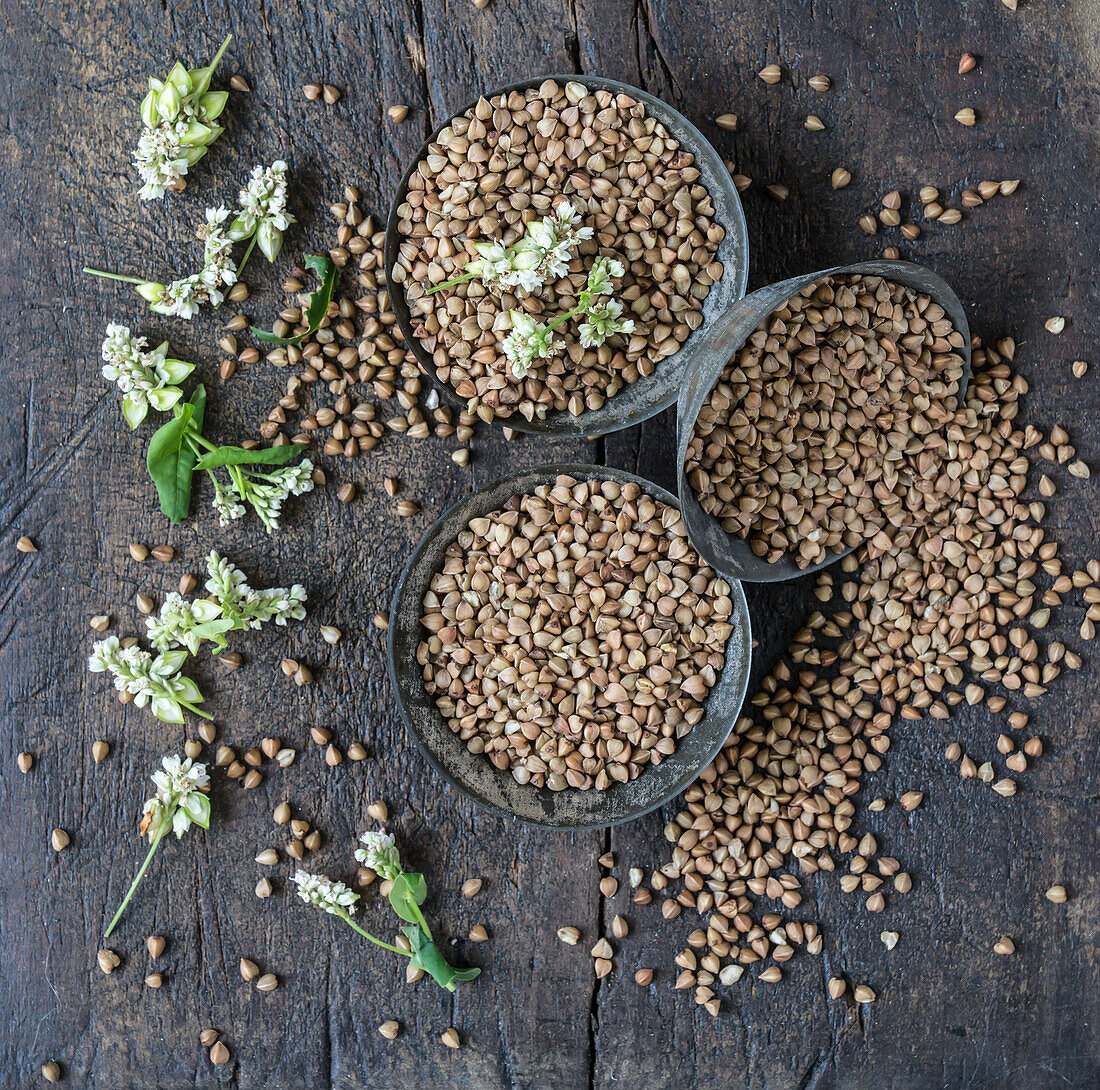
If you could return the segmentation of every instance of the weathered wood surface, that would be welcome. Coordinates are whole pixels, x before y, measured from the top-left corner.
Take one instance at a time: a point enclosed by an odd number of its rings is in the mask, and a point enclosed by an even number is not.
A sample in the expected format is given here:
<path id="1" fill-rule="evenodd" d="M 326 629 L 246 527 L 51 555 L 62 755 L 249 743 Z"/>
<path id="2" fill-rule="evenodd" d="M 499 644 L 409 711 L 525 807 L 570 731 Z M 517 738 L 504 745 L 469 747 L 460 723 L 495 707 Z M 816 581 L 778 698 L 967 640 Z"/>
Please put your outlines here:
<path id="1" fill-rule="evenodd" d="M 209 432 L 227 438 L 250 434 L 277 395 L 280 378 L 261 363 L 218 383 L 215 321 L 154 323 L 125 291 L 80 277 L 83 263 L 154 273 L 191 260 L 190 230 L 206 201 L 231 196 L 250 165 L 285 155 L 292 167 L 299 225 L 287 252 L 326 243 L 328 205 L 349 181 L 382 213 L 404 161 L 448 108 L 495 84 L 544 71 L 598 72 L 639 84 L 683 109 L 755 183 L 745 197 L 752 247 L 751 286 L 882 251 L 855 223 L 890 188 L 1020 176 L 1020 190 L 902 248 L 952 280 L 981 336 L 1015 335 L 1033 388 L 1026 413 L 1042 427 L 1064 420 L 1086 458 L 1097 453 L 1096 121 L 1100 64 L 1095 8 L 1083 0 L 1006 9 L 999 3 L 698 0 L 497 0 L 480 13 L 464 0 L 250 4 L 3 0 L 0 72 L 9 97 L 0 143 L 0 364 L 2 773 L 0 777 L 0 1083 L 37 1086 L 39 1064 L 56 1058 L 72 1087 L 533 1088 L 1086 1088 L 1100 1084 L 1100 904 L 1095 653 L 1033 711 L 1048 753 L 1011 801 L 959 779 L 941 757 L 950 738 L 991 757 L 1000 725 L 983 713 L 898 727 L 885 769 L 863 788 L 863 798 L 922 786 L 928 801 L 910 816 L 896 807 L 860 819 L 917 876 L 914 891 L 882 917 L 868 915 L 825 874 L 809 882 L 805 914 L 823 921 L 825 956 L 796 958 L 780 986 L 739 984 L 714 1020 L 672 989 L 672 957 L 695 922 L 599 898 L 595 857 L 610 847 L 624 868 L 664 863 L 663 814 L 614 831 L 566 836 L 527 829 L 477 811 L 436 780 L 401 731 L 385 677 L 382 640 L 369 624 L 417 537 L 446 503 L 509 468 L 559 459 L 603 459 L 673 484 L 671 416 L 601 442 L 505 442 L 498 431 L 478 433 L 469 470 L 455 468 L 442 441 L 394 442 L 336 473 L 361 485 L 361 498 L 347 508 L 319 494 L 294 503 L 285 530 L 268 540 L 253 521 L 223 535 L 206 510 L 169 531 L 96 358 L 106 321 L 126 320 L 196 362 L 212 390 Z M 247 667 L 233 675 L 198 669 L 226 741 L 247 746 L 272 731 L 304 749 L 301 761 L 251 793 L 217 781 L 215 832 L 167 844 L 113 941 L 125 963 L 108 979 L 94 965 L 104 918 L 123 893 L 142 850 L 132 831 L 155 759 L 182 746 L 182 732 L 114 701 L 102 679 L 85 674 L 89 615 L 108 610 L 135 632 L 134 594 L 163 594 L 217 542 L 266 585 L 302 578 L 314 603 L 308 624 L 246 641 Z M 394 961 L 280 889 L 266 902 L 254 897 L 255 852 L 275 839 L 269 813 L 284 796 L 325 831 L 324 865 L 345 876 L 369 799 L 388 799 L 407 853 L 430 874 L 432 916 L 484 976 L 452 997 L 425 983 L 407 988 Z M 137 201 L 129 161 L 143 79 L 177 57 L 206 58 L 227 30 L 236 36 L 218 83 L 239 69 L 255 90 L 232 98 L 227 132 L 200 166 L 186 195 L 154 205 Z M 750 588 L 764 669 L 813 603 L 806 580 L 781 588 Z M 1051 501 L 1051 523 L 1071 562 L 1095 556 L 1100 499 L 1088 484 Z M 616 910 L 633 922 L 610 977 L 595 983 L 586 949 L 562 946 L 554 928 L 574 922 L 590 941 Z M 329 770 L 305 732 L 315 722 L 368 743 L 370 761 Z M 825 998 L 824 980 L 836 971 L 873 983 L 880 1001 L 860 1013 Z M 127 542 L 171 540 L 182 558 L 168 567 L 129 561 Z M 386 474 L 402 478 L 425 512 L 399 520 L 379 485 Z M 145 989 L 145 934 L 167 935 L 163 989 Z M 279 974 L 283 987 L 263 996 L 238 979 L 242 954 Z M 279 273 L 254 266 L 252 315 L 270 316 Z M 213 1069 L 196 1037 L 206 1024 L 225 1032 L 233 1062 Z M 276 668 L 283 653 L 314 664 L 319 684 L 297 691 Z M 299 87 L 317 77 L 346 89 L 335 108 L 305 102 Z M 769 89 L 753 73 L 774 60 L 794 76 Z M 1048 905 L 1041 891 L 1058 879 L 1073 891 L 1068 906 Z M 330 649 L 316 635 L 321 622 L 339 623 L 348 638 Z M 719 133 L 710 119 L 731 109 L 743 118 L 738 134 Z M 480 898 L 462 902 L 456 887 L 473 874 L 487 880 Z M 69 829 L 74 846 L 57 856 L 47 842 L 53 826 Z M 1007 931 L 1019 944 L 1014 958 L 992 955 L 992 941 Z M 833 193 L 827 178 L 837 164 L 851 168 L 853 185 Z M 383 1042 L 374 1027 L 391 1016 L 404 1024 L 398 1041 Z M 631 979 L 640 964 L 658 969 L 657 985 L 643 991 Z M 1042 320 L 1061 312 L 1070 320 L 1062 338 L 1044 333 Z M 486 946 L 460 940 L 475 921 L 491 929 Z M 950 120 L 967 103 L 982 115 L 972 130 Z M 977 72 L 955 74 L 963 49 L 982 56 Z M 401 127 L 384 118 L 391 101 L 413 107 Z M 97 768 L 89 747 L 102 736 L 115 751 Z M 452 1023 L 465 1038 L 458 1053 L 438 1043 Z M 805 87 L 818 70 L 835 80 L 825 96 Z M 761 194 L 768 181 L 791 187 L 783 205 Z M 886 926 L 903 937 L 888 955 L 877 937 Z M 1069 377 L 1073 358 L 1093 361 L 1084 381 Z M 29 776 L 14 769 L 20 750 L 37 756 Z M 825 118 L 823 134 L 801 128 L 809 111 Z M 34 556 L 13 549 L 22 533 L 39 543 Z"/>

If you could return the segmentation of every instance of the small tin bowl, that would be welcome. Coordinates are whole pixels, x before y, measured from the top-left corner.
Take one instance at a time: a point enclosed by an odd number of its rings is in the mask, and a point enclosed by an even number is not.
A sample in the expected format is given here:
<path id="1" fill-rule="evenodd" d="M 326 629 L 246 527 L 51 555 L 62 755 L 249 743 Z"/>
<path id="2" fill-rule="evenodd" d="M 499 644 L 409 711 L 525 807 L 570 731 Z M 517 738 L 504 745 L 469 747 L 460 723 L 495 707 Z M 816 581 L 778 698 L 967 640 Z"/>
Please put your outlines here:
<path id="1" fill-rule="evenodd" d="M 430 529 L 411 556 L 397 584 L 392 601 L 388 639 L 388 659 L 391 682 L 405 726 L 432 767 L 466 797 L 493 810 L 533 824 L 568 830 L 611 826 L 643 816 L 683 792 L 718 753 L 730 733 L 745 697 L 751 658 L 751 631 L 746 599 L 739 582 L 731 582 L 733 631 L 726 645 L 724 669 L 707 698 L 704 717 L 678 742 L 675 752 L 628 783 L 615 783 L 605 791 L 567 789 L 559 792 L 518 783 L 509 772 L 496 769 L 484 755 L 471 753 L 448 725 L 425 688 L 415 652 L 425 633 L 420 624 L 423 598 L 435 573 L 441 568 L 446 550 L 471 520 L 500 508 L 513 496 L 529 493 L 540 485 L 553 484 L 559 475 L 639 484 L 651 497 L 676 508 L 675 496 L 637 475 L 608 467 L 577 464 L 548 465 L 506 476 L 452 506 Z"/>
<path id="2" fill-rule="evenodd" d="M 913 263 L 894 260 L 877 260 L 825 269 L 767 286 L 740 300 L 710 328 L 706 351 L 697 353 L 691 361 L 677 405 L 678 455 L 677 484 L 681 508 L 691 541 L 703 559 L 728 579 L 752 582 L 772 582 L 788 580 L 820 571 L 852 551 L 857 545 L 827 555 L 824 559 L 801 568 L 789 554 L 771 563 L 753 552 L 747 539 L 726 532 L 717 519 L 702 509 L 687 478 L 685 467 L 688 447 L 698 415 L 727 364 L 754 330 L 781 304 L 811 284 L 829 276 L 857 274 L 883 277 L 925 294 L 942 307 L 956 329 L 962 334 L 964 367 L 957 396 L 961 403 L 971 376 L 970 330 L 963 306 L 948 284 L 934 272 Z"/>
<path id="3" fill-rule="evenodd" d="M 595 437 L 639 424 L 675 403 L 690 362 L 705 349 L 707 327 L 745 294 L 748 275 L 748 233 L 739 195 L 720 156 L 699 130 L 678 111 L 647 92 L 618 81 L 593 75 L 553 74 L 520 81 L 484 93 L 486 98 L 537 87 L 548 78 L 564 83 L 577 80 L 590 89 L 627 94 L 644 104 L 648 115 L 655 117 L 686 151 L 693 153 L 702 183 L 713 199 L 716 220 L 726 231 L 715 258 L 725 267 L 723 276 L 711 289 L 702 308 L 703 323 L 688 336 L 679 351 L 656 366 L 654 373 L 624 387 L 600 408 L 574 416 L 566 410 L 550 411 L 545 418 L 529 421 L 519 412 L 493 421 L 517 431 L 544 435 Z M 403 286 L 392 277 L 403 237 L 399 230 L 397 209 L 406 199 L 410 178 L 443 128 L 475 105 L 477 100 L 462 107 L 433 132 L 405 170 L 389 213 L 385 241 L 385 270 L 392 308 L 405 341 L 423 371 L 452 404 L 465 408 L 465 402 L 449 384 L 439 379 L 430 353 L 424 349 L 413 333 L 414 321 Z"/>

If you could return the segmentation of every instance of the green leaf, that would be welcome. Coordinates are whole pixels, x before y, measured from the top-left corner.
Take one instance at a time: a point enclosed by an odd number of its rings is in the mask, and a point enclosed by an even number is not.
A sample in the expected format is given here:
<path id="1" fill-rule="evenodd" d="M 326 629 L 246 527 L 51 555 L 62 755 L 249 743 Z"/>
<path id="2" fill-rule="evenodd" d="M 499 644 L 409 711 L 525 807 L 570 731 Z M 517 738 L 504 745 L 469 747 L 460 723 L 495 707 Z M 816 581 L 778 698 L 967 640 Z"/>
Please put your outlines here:
<path id="1" fill-rule="evenodd" d="M 205 405 L 205 388 L 200 383 L 189 402 L 176 408 L 177 415 L 157 431 L 151 439 L 147 455 L 147 467 L 157 489 L 162 511 L 173 522 L 181 522 L 187 517 L 190 505 L 192 478 L 197 457 L 185 440 L 188 430 L 200 434 Z"/>
<path id="2" fill-rule="evenodd" d="M 235 446 L 222 446 L 203 455 L 196 464 L 196 469 L 201 471 L 224 466 L 252 464 L 283 465 L 301 453 L 301 448 L 295 444 L 287 444 L 281 446 L 248 450 Z"/>
<path id="3" fill-rule="evenodd" d="M 412 952 L 410 960 L 412 965 L 426 972 L 442 987 L 454 992 L 456 983 L 462 982 L 476 978 L 481 970 L 477 968 L 457 969 L 449 965 L 432 940 L 418 926 L 407 926 L 401 929 L 409 940 Z"/>
<path id="4" fill-rule="evenodd" d="M 409 906 L 411 902 L 417 905 L 423 904 L 427 893 L 426 883 L 421 873 L 401 873 L 394 879 L 388 896 L 392 908 L 399 917 L 411 923 L 418 923 L 418 918 Z"/>
<path id="5" fill-rule="evenodd" d="M 271 333 L 252 327 L 252 332 L 257 338 L 266 343 L 281 345 L 297 345 L 316 332 L 327 313 L 338 276 L 338 269 L 334 262 L 326 255 L 305 255 L 304 263 L 306 268 L 316 273 L 322 282 L 316 291 L 312 294 L 307 311 L 308 330 L 298 336 L 286 338 L 280 338 Z"/>

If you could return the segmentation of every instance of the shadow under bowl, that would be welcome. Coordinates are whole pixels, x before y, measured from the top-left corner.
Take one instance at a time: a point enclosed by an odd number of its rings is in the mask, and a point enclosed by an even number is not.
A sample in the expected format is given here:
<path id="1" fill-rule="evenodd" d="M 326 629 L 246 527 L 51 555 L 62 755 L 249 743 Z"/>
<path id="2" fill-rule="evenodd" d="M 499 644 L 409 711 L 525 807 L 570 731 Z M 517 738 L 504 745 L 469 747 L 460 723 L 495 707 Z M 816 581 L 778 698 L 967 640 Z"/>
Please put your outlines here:
<path id="1" fill-rule="evenodd" d="M 755 582 L 783 581 L 818 572 L 854 550 L 858 545 L 827 554 L 824 559 L 800 568 L 790 552 L 771 563 L 753 552 L 749 540 L 726 532 L 716 517 L 702 509 L 688 480 L 685 467 L 688 446 L 699 414 L 726 365 L 756 328 L 782 303 L 813 283 L 830 276 L 859 275 L 883 277 L 925 294 L 942 307 L 956 330 L 962 334 L 964 366 L 957 397 L 961 405 L 971 376 L 971 353 L 969 325 L 961 302 L 947 283 L 936 274 L 917 264 L 895 260 L 876 260 L 825 269 L 766 286 L 740 300 L 710 328 L 706 349 L 694 355 L 679 397 L 677 409 L 678 457 L 677 484 L 681 507 L 690 539 L 702 558 L 728 579 Z"/>
<path id="2" fill-rule="evenodd" d="M 726 230 L 715 259 L 723 263 L 724 276 L 711 287 L 702 309 L 703 323 L 691 333 L 677 353 L 659 362 L 652 374 L 624 387 L 601 407 L 575 416 L 565 410 L 552 410 L 543 418 L 529 421 L 517 411 L 506 417 L 494 417 L 494 422 L 518 431 L 543 435 L 595 437 L 639 424 L 675 403 L 688 365 L 704 347 L 707 326 L 745 295 L 748 275 L 748 234 L 739 194 L 720 156 L 700 131 L 678 111 L 645 91 L 619 81 L 593 75 L 551 74 L 508 84 L 485 93 L 486 99 L 538 86 L 548 79 L 564 84 L 576 80 L 589 89 L 627 94 L 644 104 L 648 115 L 656 118 L 686 151 L 693 153 L 701 182 L 711 195 L 715 209 L 714 220 Z M 419 365 L 451 403 L 463 408 L 467 402 L 438 377 L 431 355 L 413 334 L 414 321 L 403 285 L 392 276 L 403 237 L 399 231 L 397 210 L 406 199 L 410 178 L 443 128 L 477 104 L 476 100 L 457 110 L 445 123 L 437 128 L 417 153 L 403 175 L 389 213 L 385 239 L 385 270 L 392 308 L 402 334 Z"/>
<path id="3" fill-rule="evenodd" d="M 591 464 L 545 465 L 501 478 L 449 508 L 427 533 L 410 558 L 393 594 L 388 639 L 388 662 L 391 681 L 403 722 L 432 767 L 470 800 L 529 823 L 567 830 L 611 826 L 643 816 L 683 792 L 713 759 L 729 736 L 746 695 L 751 657 L 751 629 L 746 599 L 739 583 L 731 582 L 733 632 L 726 644 L 724 669 L 706 700 L 704 717 L 678 742 L 675 752 L 628 783 L 615 783 L 605 791 L 568 789 L 559 792 L 518 783 L 509 772 L 496 769 L 485 755 L 468 752 L 466 745 L 450 728 L 424 686 L 416 649 L 426 634 L 420 623 L 423 599 L 434 574 L 441 569 L 446 550 L 471 520 L 501 508 L 511 497 L 529 493 L 541 485 L 553 485 L 558 476 L 635 483 L 656 500 L 677 508 L 676 497 L 658 486 L 631 473 Z"/>

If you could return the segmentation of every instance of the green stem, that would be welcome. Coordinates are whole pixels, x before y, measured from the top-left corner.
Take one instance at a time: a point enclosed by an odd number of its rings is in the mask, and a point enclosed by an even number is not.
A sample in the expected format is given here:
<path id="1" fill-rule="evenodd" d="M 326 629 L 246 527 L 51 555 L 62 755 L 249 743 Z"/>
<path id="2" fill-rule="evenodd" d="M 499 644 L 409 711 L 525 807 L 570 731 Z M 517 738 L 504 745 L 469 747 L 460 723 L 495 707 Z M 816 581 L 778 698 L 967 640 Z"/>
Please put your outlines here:
<path id="1" fill-rule="evenodd" d="M 209 66 L 212 70 L 216 68 L 223 56 L 232 40 L 232 34 L 228 34 L 225 38 Z"/>
<path id="2" fill-rule="evenodd" d="M 236 270 L 236 275 L 239 282 L 245 266 L 251 254 L 256 243 L 257 233 L 254 232 L 243 257 Z"/>
<path id="3" fill-rule="evenodd" d="M 84 267 L 83 272 L 90 275 L 138 285 L 147 283 L 147 281 L 139 278 L 95 269 L 90 267 Z"/>
<path id="4" fill-rule="evenodd" d="M 205 719 L 212 721 L 214 718 L 213 714 L 205 712 L 193 704 L 185 700 L 173 696 L 172 699 L 181 706 L 186 708 L 194 714 Z"/>
<path id="5" fill-rule="evenodd" d="M 418 904 L 410 897 L 408 904 L 420 926 L 430 941 L 434 941 L 432 934 L 425 918 Z"/>
<path id="6" fill-rule="evenodd" d="M 362 928 L 358 926 L 346 912 L 337 911 L 337 915 L 356 931 L 373 943 L 394 953 L 408 957 L 411 957 L 411 953 L 377 938 Z"/>
<path id="7" fill-rule="evenodd" d="M 573 309 L 548 323 L 548 330 L 554 330 L 578 314 L 584 312 L 587 308 L 588 303 L 586 301 L 580 303 Z"/>
<path id="8" fill-rule="evenodd" d="M 166 814 L 162 819 L 160 827 L 153 840 L 144 861 L 133 880 L 122 902 L 114 916 L 105 930 L 104 937 L 109 937 L 114 929 L 143 877 L 161 840 L 171 827 L 175 811 L 174 809 L 171 814 Z"/>
<path id="9" fill-rule="evenodd" d="M 457 285 L 473 278 L 475 274 L 471 272 L 458 277 L 445 281 L 433 286 L 425 292 L 425 295 L 431 295 L 443 289 Z"/>

